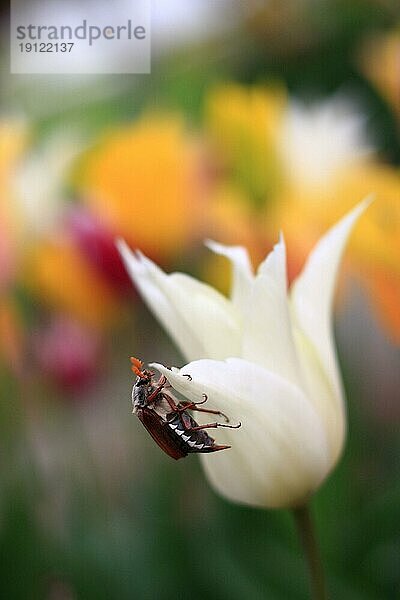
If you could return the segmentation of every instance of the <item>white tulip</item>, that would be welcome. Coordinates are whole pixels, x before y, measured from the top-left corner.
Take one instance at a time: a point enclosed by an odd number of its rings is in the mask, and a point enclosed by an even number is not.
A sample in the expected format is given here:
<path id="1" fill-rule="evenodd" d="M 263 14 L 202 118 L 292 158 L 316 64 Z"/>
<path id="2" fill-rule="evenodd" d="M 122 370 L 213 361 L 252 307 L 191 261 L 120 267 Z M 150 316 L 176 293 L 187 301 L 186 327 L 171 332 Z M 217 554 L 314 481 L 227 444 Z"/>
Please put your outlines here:
<path id="1" fill-rule="evenodd" d="M 201 401 L 203 393 L 208 396 L 210 406 L 228 414 L 232 423 L 242 422 L 241 429 L 214 429 L 218 444 L 229 444 L 231 449 L 201 456 L 204 468 L 211 483 L 218 492 L 232 501 L 262 507 L 293 507 L 303 504 L 320 485 L 336 464 L 343 448 L 346 429 L 344 401 L 332 330 L 332 304 L 337 270 L 346 242 L 356 221 L 369 203 L 368 199 L 358 205 L 324 235 L 311 253 L 302 272 L 288 292 L 287 287 L 285 243 L 283 237 L 253 275 L 246 249 L 239 247 L 228 247 L 212 242 L 206 243 L 210 249 L 229 258 L 233 266 L 233 288 L 230 300 L 209 286 L 181 273 L 166 274 L 140 253 L 133 254 L 122 240 L 117 243 L 127 269 L 144 299 L 174 340 L 189 363 L 181 369 L 170 370 L 159 364 L 151 365 L 165 375 L 175 390 L 191 401 Z M 191 374 L 191 382 L 182 374 Z"/>
<path id="2" fill-rule="evenodd" d="M 280 155 L 287 175 L 292 181 L 292 185 L 308 189 L 324 189 L 335 183 L 340 173 L 349 166 L 364 162 L 374 155 L 374 149 L 366 136 L 366 124 L 367 120 L 358 106 L 351 99 L 340 93 L 326 100 L 306 105 L 294 99 L 290 100 L 287 110 L 283 117 L 278 142 Z"/>

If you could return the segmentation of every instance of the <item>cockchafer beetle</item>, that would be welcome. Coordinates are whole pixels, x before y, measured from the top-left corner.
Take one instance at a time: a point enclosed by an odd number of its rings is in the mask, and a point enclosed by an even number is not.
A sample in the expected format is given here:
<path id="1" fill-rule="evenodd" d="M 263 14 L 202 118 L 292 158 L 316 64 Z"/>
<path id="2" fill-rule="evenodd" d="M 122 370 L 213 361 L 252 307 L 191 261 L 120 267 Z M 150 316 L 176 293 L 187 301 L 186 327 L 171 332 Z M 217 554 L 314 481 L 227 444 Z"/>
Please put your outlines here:
<path id="1" fill-rule="evenodd" d="M 157 382 L 153 371 L 145 370 L 141 360 L 131 357 L 132 370 L 137 377 L 132 389 L 132 401 L 133 411 L 162 450 L 168 455 L 176 460 L 185 457 L 190 453 L 209 453 L 231 448 L 227 445 L 218 445 L 215 441 L 205 430 L 211 428 L 225 427 L 235 429 L 241 426 L 241 423 L 234 425 L 223 424 L 215 422 L 202 425 L 198 424 L 188 411 L 196 411 L 221 416 L 228 422 L 228 418 L 220 411 L 198 408 L 209 399 L 204 393 L 202 402 L 178 401 L 172 394 L 165 391 L 171 387 L 165 376 L 161 376 Z M 190 375 L 186 375 L 190 380 Z"/>

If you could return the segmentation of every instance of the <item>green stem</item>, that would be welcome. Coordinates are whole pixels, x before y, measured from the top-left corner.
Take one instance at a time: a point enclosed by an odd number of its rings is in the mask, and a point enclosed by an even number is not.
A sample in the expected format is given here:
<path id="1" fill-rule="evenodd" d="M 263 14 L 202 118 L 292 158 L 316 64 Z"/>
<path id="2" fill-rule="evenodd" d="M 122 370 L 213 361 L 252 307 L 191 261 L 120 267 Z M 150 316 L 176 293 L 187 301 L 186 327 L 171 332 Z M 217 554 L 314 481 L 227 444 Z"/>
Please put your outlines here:
<path id="1" fill-rule="evenodd" d="M 328 600 L 327 592 L 322 564 L 314 530 L 314 528 L 309 507 L 306 505 L 292 510 L 293 512 L 305 556 L 308 565 L 312 595 L 313 600 Z"/>

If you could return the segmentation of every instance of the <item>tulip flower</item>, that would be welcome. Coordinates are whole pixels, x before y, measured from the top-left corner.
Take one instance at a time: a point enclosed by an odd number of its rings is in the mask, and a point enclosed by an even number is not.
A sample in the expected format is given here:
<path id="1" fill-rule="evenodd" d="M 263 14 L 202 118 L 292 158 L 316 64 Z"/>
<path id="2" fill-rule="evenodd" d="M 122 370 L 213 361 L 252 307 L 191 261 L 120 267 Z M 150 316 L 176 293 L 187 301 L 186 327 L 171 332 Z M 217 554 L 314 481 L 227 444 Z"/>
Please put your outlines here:
<path id="1" fill-rule="evenodd" d="M 209 405 L 229 415 L 232 423 L 242 422 L 241 429 L 220 429 L 215 435 L 218 443 L 232 446 L 228 450 L 201 456 L 205 471 L 211 483 L 218 492 L 231 501 L 261 507 L 295 507 L 304 505 L 335 466 L 343 450 L 346 428 L 344 400 L 332 329 L 332 303 L 339 262 L 351 229 L 370 201 L 366 200 L 358 205 L 323 236 L 309 256 L 300 275 L 287 291 L 286 253 L 283 235 L 254 275 L 245 249 L 208 242 L 209 249 L 227 257 L 233 264 L 233 284 L 231 298 L 226 298 L 209 286 L 181 273 L 166 274 L 140 252 L 133 254 L 122 240 L 117 244 L 131 278 L 144 299 L 174 340 L 189 363 L 180 369 L 169 369 L 159 364 L 150 365 L 164 374 L 174 389 L 190 401 L 200 401 L 205 393 L 208 397 Z"/>

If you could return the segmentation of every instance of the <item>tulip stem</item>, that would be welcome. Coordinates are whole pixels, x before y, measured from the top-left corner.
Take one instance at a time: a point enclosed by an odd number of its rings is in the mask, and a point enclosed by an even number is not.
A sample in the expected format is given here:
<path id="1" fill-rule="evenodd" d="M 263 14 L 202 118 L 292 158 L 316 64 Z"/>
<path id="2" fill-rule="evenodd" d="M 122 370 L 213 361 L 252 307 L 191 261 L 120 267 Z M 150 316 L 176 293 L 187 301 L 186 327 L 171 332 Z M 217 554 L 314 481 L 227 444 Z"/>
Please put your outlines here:
<path id="1" fill-rule="evenodd" d="M 314 527 L 309 507 L 306 505 L 295 509 L 294 508 L 293 512 L 299 535 L 308 566 L 310 578 L 310 583 L 313 600 L 327 600 L 328 598 L 321 558 L 316 539 Z"/>

